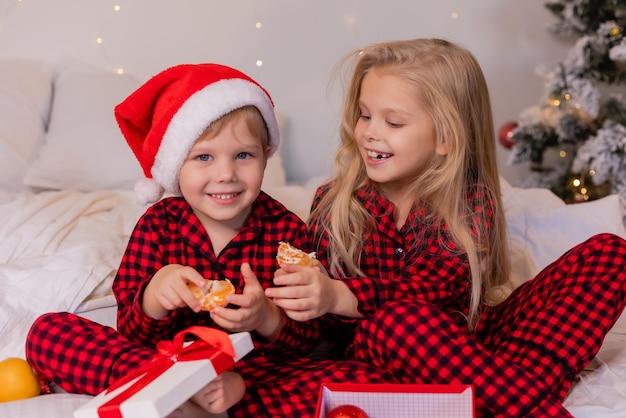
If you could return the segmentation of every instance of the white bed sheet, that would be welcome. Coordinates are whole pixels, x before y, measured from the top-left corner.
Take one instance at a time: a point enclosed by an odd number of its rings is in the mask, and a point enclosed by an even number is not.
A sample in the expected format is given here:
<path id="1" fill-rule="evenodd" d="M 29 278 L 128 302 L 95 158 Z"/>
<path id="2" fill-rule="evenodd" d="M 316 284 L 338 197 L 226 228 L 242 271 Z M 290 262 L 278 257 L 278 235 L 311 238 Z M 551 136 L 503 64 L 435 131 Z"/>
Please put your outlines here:
<path id="1" fill-rule="evenodd" d="M 24 357 L 24 343 L 26 334 L 31 323 L 41 313 L 53 311 L 74 311 L 103 281 L 112 280 L 128 240 L 129 232 L 144 209 L 132 197 L 132 192 L 110 191 L 83 193 L 71 191 L 37 193 L 24 192 L 16 195 L 9 201 L 0 206 L 0 217 L 3 221 L 0 227 L 0 307 L 0 358 L 13 356 Z"/>

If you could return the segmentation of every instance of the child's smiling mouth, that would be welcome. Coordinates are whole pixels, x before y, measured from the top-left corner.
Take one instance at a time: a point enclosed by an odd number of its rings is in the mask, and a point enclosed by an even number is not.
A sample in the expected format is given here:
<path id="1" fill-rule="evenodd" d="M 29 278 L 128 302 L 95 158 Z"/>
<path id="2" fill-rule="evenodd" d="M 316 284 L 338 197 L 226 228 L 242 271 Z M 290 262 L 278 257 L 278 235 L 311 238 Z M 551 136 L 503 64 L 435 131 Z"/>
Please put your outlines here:
<path id="1" fill-rule="evenodd" d="M 375 160 L 382 160 L 390 157 L 394 155 L 390 153 L 382 153 L 368 150 L 367 152 L 367 156 Z"/>
<path id="2" fill-rule="evenodd" d="M 220 194 L 214 193 L 216 194 L 210 193 L 209 196 L 215 199 L 222 200 L 226 200 L 231 199 L 239 195 L 241 193 L 230 193 L 226 194 L 224 193 Z"/>

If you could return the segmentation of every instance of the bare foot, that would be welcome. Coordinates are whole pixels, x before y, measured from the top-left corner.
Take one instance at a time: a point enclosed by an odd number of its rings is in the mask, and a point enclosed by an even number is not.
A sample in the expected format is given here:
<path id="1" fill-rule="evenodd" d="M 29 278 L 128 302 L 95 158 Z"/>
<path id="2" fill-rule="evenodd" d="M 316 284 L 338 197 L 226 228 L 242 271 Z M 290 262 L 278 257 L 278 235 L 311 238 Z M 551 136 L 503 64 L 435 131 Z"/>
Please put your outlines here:
<path id="1" fill-rule="evenodd" d="M 243 398 L 245 390 L 245 384 L 242 377 L 236 373 L 227 371 L 209 383 L 188 400 L 171 413 L 167 418 L 227 418 L 226 410 Z"/>
<path id="2" fill-rule="evenodd" d="M 217 414 L 212 414 L 203 409 L 199 406 L 190 400 L 188 400 L 171 413 L 167 418 L 228 418 L 227 413 Z"/>
<path id="3" fill-rule="evenodd" d="M 214 414 L 219 414 L 226 411 L 242 399 L 245 392 L 245 383 L 242 377 L 237 373 L 230 371 L 226 371 L 209 383 L 194 395 L 192 396 L 191 401 L 207 412 Z"/>

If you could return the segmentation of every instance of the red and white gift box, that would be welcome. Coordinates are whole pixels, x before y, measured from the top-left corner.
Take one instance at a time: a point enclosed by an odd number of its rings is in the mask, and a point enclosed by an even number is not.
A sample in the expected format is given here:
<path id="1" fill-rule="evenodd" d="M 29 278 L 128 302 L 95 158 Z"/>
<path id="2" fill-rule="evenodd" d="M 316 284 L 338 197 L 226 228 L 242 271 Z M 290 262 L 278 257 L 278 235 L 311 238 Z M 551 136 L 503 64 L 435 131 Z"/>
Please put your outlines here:
<path id="1" fill-rule="evenodd" d="M 385 418 L 389 417 L 400 418 L 475 418 L 474 393 L 471 385 L 437 385 L 415 384 L 363 384 L 341 383 L 325 383 L 321 385 L 316 414 L 316 418 L 326 418 L 329 412 L 340 405 L 353 405 L 359 407 L 367 414 L 368 418 Z"/>
<path id="2" fill-rule="evenodd" d="M 157 344 L 157 353 L 153 359 L 127 378 L 114 382 L 112 386 L 95 397 L 74 412 L 74 418 L 161 418 L 168 415 L 221 373 L 231 368 L 233 364 L 254 348 L 249 332 L 229 334 L 219 330 L 205 327 L 191 327 L 175 335 L 173 341 L 162 341 Z M 184 337 L 189 334 L 197 335 L 198 339 L 189 344 L 184 342 Z"/>

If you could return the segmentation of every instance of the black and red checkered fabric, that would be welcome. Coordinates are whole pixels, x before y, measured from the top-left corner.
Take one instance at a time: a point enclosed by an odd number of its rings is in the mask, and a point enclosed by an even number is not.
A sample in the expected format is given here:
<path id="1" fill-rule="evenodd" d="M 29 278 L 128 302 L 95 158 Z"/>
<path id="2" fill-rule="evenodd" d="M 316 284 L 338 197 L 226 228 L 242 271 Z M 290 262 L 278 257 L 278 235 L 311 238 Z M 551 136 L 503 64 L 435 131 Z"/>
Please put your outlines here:
<path id="1" fill-rule="evenodd" d="M 626 302 L 626 241 L 614 235 L 600 234 L 573 248 L 517 290 L 501 305 L 484 309 L 476 333 L 469 333 L 460 318 L 467 312 L 468 263 L 441 229 L 429 229 L 416 211 L 399 232 L 389 215 L 390 203 L 367 186 L 357 194 L 366 208 L 377 217 L 378 222 L 367 243 L 361 266 L 369 278 L 345 279 L 356 296 L 365 319 L 358 321 L 345 321 L 329 316 L 322 318 L 330 324 L 341 322 L 353 326 L 354 335 L 343 360 L 295 359 L 289 351 L 282 352 L 278 344 L 245 358 L 234 367 L 245 377 L 248 386 L 244 399 L 229 411 L 230 417 L 310 417 L 314 416 L 320 384 L 326 382 L 465 383 L 474 386 L 478 417 L 571 417 L 561 403 L 573 379 L 598 351 L 604 338 L 623 310 Z M 124 339 L 114 331 L 69 314 L 51 314 L 35 322 L 27 347 L 29 359 L 39 370 L 70 390 L 95 394 L 105 388 L 110 379 L 124 374 L 152 355 L 152 349 Z M 306 349 L 312 341 L 317 341 L 317 323 L 288 326 L 280 340 Z M 146 343 L 170 337 L 172 323 L 162 329 L 147 321 L 156 337 L 144 334 L 141 340 Z M 132 294 L 125 306 L 135 306 L 141 294 L 142 279 L 117 292 Z M 144 325 L 141 320 L 131 314 L 127 321 Z M 317 247 L 322 262 L 327 264 L 327 254 Z M 187 325 L 183 314 L 180 329 Z M 190 246 L 198 243 L 193 240 L 185 242 Z"/>
<path id="2" fill-rule="evenodd" d="M 368 274 L 368 279 L 345 279 L 359 300 L 359 306 L 367 318 L 359 321 L 344 361 L 313 361 L 306 359 L 240 368 L 250 384 L 244 400 L 229 411 L 231 417 L 268 416 L 313 417 L 321 382 L 338 382 L 462 383 L 474 385 L 478 417 L 571 417 L 562 402 L 574 378 L 598 351 L 604 338 L 623 310 L 626 302 L 626 241 L 614 235 L 602 234 L 590 238 L 569 251 L 512 294 L 504 303 L 484 310 L 477 332 L 470 334 L 459 319 L 467 310 L 468 265 L 464 257 L 448 252 L 455 249 L 440 230 L 430 229 L 413 213 L 401 230 L 396 231 L 388 201 L 367 186 L 357 193 L 364 205 L 379 221 L 367 244 L 361 266 Z M 318 248 L 322 262 L 328 262 L 322 247 Z"/>

